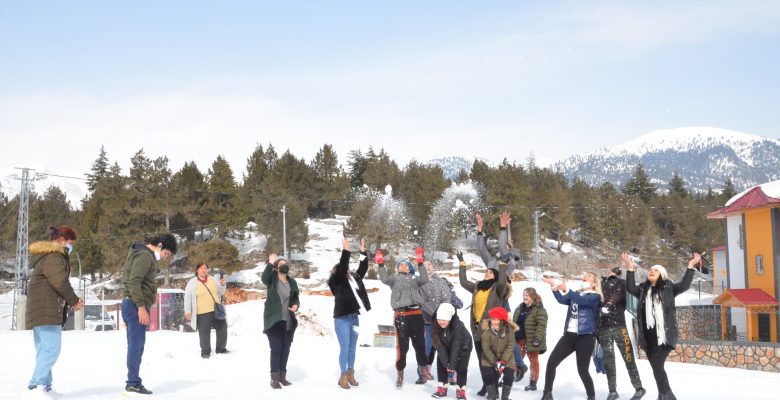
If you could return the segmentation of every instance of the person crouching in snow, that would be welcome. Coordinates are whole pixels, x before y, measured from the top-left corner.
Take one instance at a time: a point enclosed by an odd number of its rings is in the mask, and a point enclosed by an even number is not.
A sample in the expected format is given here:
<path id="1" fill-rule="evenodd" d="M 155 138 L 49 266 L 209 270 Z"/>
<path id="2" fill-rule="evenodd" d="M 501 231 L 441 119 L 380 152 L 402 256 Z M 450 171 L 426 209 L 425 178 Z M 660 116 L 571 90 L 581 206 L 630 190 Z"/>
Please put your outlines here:
<path id="1" fill-rule="evenodd" d="M 494 307 L 488 311 L 490 319 L 490 328 L 484 331 L 481 336 L 482 356 L 480 362 L 480 369 L 483 379 L 487 384 L 487 400 L 498 400 L 498 390 L 499 380 L 503 379 L 503 384 L 500 400 L 508 400 L 514 378 L 514 371 L 516 367 L 514 356 L 514 348 L 515 344 L 514 333 L 519 327 L 509 319 L 507 310 L 503 307 Z"/>
<path id="2" fill-rule="evenodd" d="M 428 274 L 422 273 L 418 279 L 410 272 L 414 269 L 410 261 L 401 261 L 398 265 L 396 275 L 389 275 L 385 266 L 382 252 L 378 249 L 374 258 L 378 266 L 378 273 L 381 281 L 391 287 L 391 306 L 394 311 L 394 326 L 396 331 L 397 345 L 397 356 L 395 365 L 397 372 L 396 388 L 403 386 L 404 371 L 406 364 L 406 355 L 409 349 L 410 339 L 415 352 L 420 378 L 416 383 L 423 384 L 428 380 L 433 380 L 427 369 L 428 361 L 425 351 L 424 322 L 421 306 L 423 300 L 418 288 L 428 282 Z M 422 255 L 422 249 L 418 247 L 417 254 L 418 267 L 422 267 L 423 260 Z"/>
<path id="3" fill-rule="evenodd" d="M 459 318 L 453 305 L 449 303 L 441 303 L 432 318 L 435 322 L 432 326 L 432 344 L 437 352 L 437 376 L 440 384 L 432 398 L 443 398 L 447 396 L 447 385 L 455 387 L 456 396 L 457 400 L 466 400 L 465 389 L 467 382 L 467 374 L 470 355 L 472 348 L 472 339 L 467 328 Z"/>

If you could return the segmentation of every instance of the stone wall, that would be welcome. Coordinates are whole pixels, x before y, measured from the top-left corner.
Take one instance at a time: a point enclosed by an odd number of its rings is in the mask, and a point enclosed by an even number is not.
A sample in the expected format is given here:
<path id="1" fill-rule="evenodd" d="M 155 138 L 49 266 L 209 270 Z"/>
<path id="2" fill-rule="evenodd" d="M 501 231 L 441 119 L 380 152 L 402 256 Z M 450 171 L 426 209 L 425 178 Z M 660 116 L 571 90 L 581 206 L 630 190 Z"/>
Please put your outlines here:
<path id="1" fill-rule="evenodd" d="M 712 341 L 695 341 L 679 340 L 675 350 L 669 354 L 667 361 L 671 361 L 714 366 L 718 366 L 780 373 L 780 343 L 740 342 Z M 640 358 L 646 358 L 645 352 L 640 350 Z"/>

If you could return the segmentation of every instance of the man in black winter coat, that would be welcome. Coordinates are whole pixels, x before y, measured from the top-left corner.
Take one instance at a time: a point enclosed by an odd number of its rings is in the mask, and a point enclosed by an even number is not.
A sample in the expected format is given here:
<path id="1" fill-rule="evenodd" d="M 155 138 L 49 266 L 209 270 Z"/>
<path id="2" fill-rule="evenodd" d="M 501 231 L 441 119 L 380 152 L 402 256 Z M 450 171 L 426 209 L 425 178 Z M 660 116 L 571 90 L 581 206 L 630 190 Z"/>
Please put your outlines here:
<path id="1" fill-rule="evenodd" d="M 642 385 L 637 368 L 631 340 L 626 325 L 625 317 L 626 303 L 626 282 L 619 276 L 623 274 L 619 267 L 613 267 L 607 278 L 603 278 L 601 286 L 604 297 L 604 303 L 600 310 L 599 327 L 597 335 L 599 342 L 603 348 L 604 356 L 604 365 L 607 375 L 609 391 L 607 400 L 614 400 L 619 398 L 616 388 L 616 373 L 615 354 L 613 343 L 617 345 L 627 369 L 632 383 L 636 391 L 631 400 L 639 400 L 646 392 Z"/>

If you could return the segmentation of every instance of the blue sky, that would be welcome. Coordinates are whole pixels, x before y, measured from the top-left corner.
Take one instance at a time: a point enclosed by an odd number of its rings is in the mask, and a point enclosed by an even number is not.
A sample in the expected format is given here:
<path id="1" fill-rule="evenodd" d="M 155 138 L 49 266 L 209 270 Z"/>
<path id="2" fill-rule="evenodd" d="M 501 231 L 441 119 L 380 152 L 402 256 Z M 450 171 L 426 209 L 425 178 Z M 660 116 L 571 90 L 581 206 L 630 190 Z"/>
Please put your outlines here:
<path id="1" fill-rule="evenodd" d="M 450 155 L 524 161 L 532 151 L 538 159 L 550 160 L 619 144 L 653 130 L 698 125 L 719 127 L 780 139 L 780 90 L 780 2 L 774 1 L 365 1 L 187 1 L 81 2 L 0 0 L 0 168 L 34 163 L 67 173 L 84 173 L 104 144 L 110 158 L 127 167 L 130 156 L 142 146 L 150 156 L 168 155 L 174 168 L 194 159 L 204 171 L 219 153 L 227 157 L 239 177 L 255 143 L 271 144 L 309 160 L 324 143 L 333 143 L 344 163 L 348 149 L 384 148 L 401 163 Z"/>

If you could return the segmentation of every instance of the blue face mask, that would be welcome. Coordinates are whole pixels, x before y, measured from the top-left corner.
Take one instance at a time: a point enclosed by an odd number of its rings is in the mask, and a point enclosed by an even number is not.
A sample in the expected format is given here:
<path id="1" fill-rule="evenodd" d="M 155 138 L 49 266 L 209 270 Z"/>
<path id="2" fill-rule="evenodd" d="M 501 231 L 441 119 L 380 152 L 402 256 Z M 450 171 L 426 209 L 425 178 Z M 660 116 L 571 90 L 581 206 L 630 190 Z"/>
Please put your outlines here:
<path id="1" fill-rule="evenodd" d="M 66 247 L 67 251 L 68 254 L 72 252 L 73 251 L 73 247 L 72 243 L 67 243 L 65 247 Z"/>

